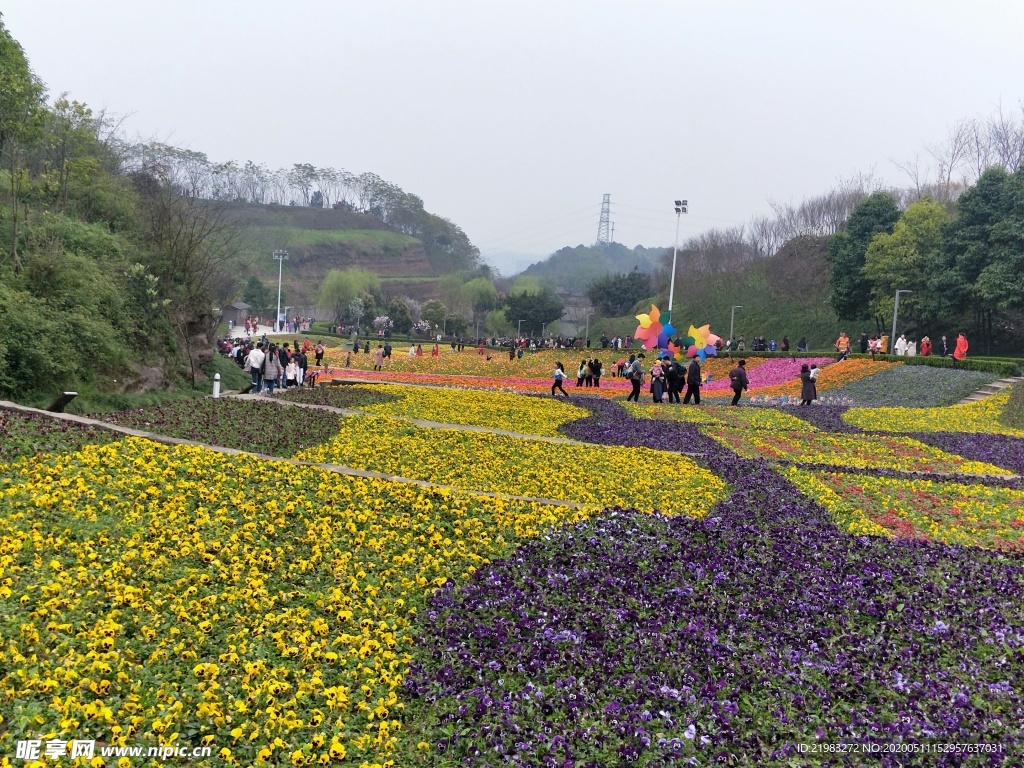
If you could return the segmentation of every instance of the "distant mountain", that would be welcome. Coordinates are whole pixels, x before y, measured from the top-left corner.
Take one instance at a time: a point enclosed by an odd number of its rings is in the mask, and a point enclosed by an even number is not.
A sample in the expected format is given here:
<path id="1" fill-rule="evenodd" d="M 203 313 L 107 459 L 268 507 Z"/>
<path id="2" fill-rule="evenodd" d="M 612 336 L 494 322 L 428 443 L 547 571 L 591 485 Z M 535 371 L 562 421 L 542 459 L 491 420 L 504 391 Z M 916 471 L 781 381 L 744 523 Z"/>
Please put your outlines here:
<path id="1" fill-rule="evenodd" d="M 635 268 L 645 272 L 652 272 L 660 267 L 660 259 L 668 248 L 647 248 L 639 245 L 632 249 L 618 243 L 612 243 L 604 247 L 582 245 L 562 248 L 544 260 L 531 265 L 524 270 L 523 274 L 536 276 L 560 293 L 583 294 L 591 283 L 608 273 L 627 272 Z"/>

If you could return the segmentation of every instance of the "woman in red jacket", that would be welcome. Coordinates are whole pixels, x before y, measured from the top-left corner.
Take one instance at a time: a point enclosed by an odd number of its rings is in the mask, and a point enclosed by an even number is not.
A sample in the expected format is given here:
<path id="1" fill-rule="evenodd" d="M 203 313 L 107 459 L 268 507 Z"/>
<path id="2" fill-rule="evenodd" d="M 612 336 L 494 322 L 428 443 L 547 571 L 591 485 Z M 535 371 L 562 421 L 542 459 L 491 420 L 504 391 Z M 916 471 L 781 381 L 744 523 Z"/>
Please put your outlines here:
<path id="1" fill-rule="evenodd" d="M 955 349 L 953 353 L 953 364 L 956 368 L 956 362 L 966 359 L 968 348 L 968 341 L 964 333 L 960 332 L 957 339 Z"/>

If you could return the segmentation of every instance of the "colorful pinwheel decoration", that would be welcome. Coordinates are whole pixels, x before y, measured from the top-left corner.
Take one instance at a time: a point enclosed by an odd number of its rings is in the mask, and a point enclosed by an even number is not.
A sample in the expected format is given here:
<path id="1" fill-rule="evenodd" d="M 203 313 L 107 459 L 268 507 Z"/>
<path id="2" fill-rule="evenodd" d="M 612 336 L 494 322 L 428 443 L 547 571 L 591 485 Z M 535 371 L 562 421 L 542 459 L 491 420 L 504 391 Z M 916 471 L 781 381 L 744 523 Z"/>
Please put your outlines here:
<path id="1" fill-rule="evenodd" d="M 692 325 L 688 329 L 688 336 L 682 339 L 682 346 L 685 351 L 686 357 L 698 357 L 703 363 L 708 356 L 717 356 L 717 349 L 716 344 L 721 341 L 720 337 L 710 332 L 709 323 L 698 328 Z"/>
<path id="2" fill-rule="evenodd" d="M 653 303 L 649 314 L 641 314 L 636 316 L 640 324 L 634 333 L 635 338 L 641 340 L 645 349 L 649 351 L 656 349 L 669 349 L 669 340 L 676 330 L 671 323 L 667 312 L 665 316 L 666 324 L 661 323 L 661 313 Z"/>

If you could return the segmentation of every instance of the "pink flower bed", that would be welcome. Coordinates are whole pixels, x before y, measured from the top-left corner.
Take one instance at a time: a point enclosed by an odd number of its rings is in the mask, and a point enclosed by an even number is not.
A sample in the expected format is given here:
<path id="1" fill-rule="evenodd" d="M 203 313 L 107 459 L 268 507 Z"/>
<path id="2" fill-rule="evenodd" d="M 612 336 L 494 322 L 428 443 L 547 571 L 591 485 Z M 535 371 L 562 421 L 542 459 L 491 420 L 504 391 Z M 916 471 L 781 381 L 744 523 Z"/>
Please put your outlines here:
<path id="1" fill-rule="evenodd" d="M 793 360 L 786 358 L 775 358 L 769 359 L 753 368 L 748 373 L 751 393 L 757 389 L 781 384 L 799 379 L 800 370 L 802 365 L 817 365 L 821 367 L 835 362 L 834 358 L 827 357 L 817 358 L 800 358 Z M 714 380 L 702 388 L 706 391 L 713 392 L 731 389 L 728 377 Z"/>

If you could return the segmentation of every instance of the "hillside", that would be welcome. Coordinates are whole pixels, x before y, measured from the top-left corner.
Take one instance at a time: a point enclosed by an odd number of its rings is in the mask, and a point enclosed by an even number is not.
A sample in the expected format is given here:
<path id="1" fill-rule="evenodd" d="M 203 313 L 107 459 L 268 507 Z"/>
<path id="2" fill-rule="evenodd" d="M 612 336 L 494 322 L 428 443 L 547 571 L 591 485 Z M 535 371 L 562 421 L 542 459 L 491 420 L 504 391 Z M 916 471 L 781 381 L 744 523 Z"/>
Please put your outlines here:
<path id="1" fill-rule="evenodd" d="M 243 243 L 239 257 L 244 275 L 255 274 L 277 288 L 277 263 L 272 259 L 273 250 L 284 249 L 290 253 L 282 272 L 283 289 L 287 305 L 309 308 L 315 304 L 320 282 L 329 270 L 360 266 L 377 273 L 394 293 L 430 294 L 435 270 L 421 241 L 392 229 L 375 217 L 365 214 L 334 209 L 242 203 L 233 203 L 229 212 L 230 218 L 243 228 Z"/>
<path id="2" fill-rule="evenodd" d="M 630 249 L 618 243 L 612 243 L 606 247 L 588 246 L 564 247 L 544 260 L 530 265 L 522 274 L 536 276 L 560 293 L 573 294 L 582 294 L 593 281 L 609 273 L 628 272 L 635 267 L 645 272 L 651 272 L 659 267 L 659 259 L 665 252 L 666 248 L 647 248 L 640 246 Z"/>

